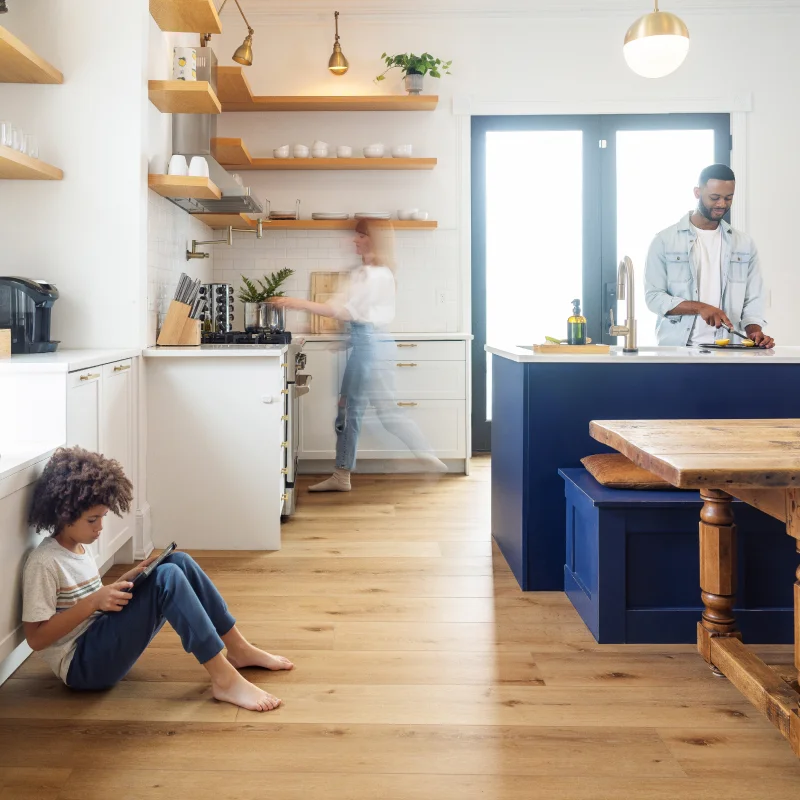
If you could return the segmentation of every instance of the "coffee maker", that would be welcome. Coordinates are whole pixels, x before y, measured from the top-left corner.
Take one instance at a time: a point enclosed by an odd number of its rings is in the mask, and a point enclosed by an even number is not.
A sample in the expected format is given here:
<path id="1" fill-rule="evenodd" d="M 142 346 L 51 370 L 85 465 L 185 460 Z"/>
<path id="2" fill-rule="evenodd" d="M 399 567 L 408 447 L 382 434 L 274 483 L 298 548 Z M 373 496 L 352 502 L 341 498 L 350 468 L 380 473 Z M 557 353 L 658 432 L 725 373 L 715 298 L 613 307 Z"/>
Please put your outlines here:
<path id="1" fill-rule="evenodd" d="M 52 306 L 59 296 L 56 286 L 40 280 L 35 280 L 19 277 L 0 277 L 0 328 L 11 328 L 11 354 L 51 353 L 57 349 L 59 342 L 50 340 Z"/>

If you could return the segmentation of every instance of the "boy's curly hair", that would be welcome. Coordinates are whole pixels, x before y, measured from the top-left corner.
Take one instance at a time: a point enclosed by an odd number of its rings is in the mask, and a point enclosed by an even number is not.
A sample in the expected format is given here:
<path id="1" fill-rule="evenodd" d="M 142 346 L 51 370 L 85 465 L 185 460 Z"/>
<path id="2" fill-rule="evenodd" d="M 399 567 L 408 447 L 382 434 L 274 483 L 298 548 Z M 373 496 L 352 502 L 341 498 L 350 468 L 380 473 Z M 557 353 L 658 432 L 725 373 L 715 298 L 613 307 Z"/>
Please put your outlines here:
<path id="1" fill-rule="evenodd" d="M 48 530 L 58 533 L 65 527 L 74 523 L 89 509 L 95 506 L 105 506 L 119 517 L 130 509 L 133 495 L 132 485 L 118 462 L 79 447 L 62 448 L 55 451 L 36 486 L 28 521 L 37 531 Z"/>

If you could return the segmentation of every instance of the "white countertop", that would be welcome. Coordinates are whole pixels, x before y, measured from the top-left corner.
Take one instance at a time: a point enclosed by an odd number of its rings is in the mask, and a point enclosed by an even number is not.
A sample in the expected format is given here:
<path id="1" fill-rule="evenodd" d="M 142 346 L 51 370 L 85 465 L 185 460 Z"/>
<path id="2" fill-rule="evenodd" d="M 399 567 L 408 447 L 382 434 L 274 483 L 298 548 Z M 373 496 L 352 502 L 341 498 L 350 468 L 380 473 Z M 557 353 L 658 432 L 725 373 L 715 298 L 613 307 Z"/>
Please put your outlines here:
<path id="1" fill-rule="evenodd" d="M 56 443 L 18 443 L 0 449 L 0 481 L 27 468 L 40 461 L 49 458 L 53 451 L 60 445 Z"/>
<path id="2" fill-rule="evenodd" d="M 276 358 L 284 354 L 288 350 L 288 345 L 238 345 L 213 344 L 209 345 L 189 346 L 150 347 L 143 350 L 141 354 L 147 358 L 208 358 L 231 357 L 254 357 L 259 358 L 272 357 Z"/>
<path id="3" fill-rule="evenodd" d="M 30 354 L 14 354 L 5 359 L 0 359 L 0 373 L 60 372 L 67 373 L 135 357 L 141 355 L 141 350 L 137 349 L 62 349 L 52 353 Z"/>
<path id="4" fill-rule="evenodd" d="M 474 338 L 472 334 L 460 332 L 456 333 L 401 333 L 379 332 L 374 335 L 380 340 L 397 341 L 468 341 Z M 349 333 L 316 334 L 306 333 L 294 333 L 293 338 L 293 343 L 299 343 L 301 339 L 310 342 L 317 341 L 336 341 L 349 339 Z"/>
<path id="5" fill-rule="evenodd" d="M 745 350 L 712 350 L 701 352 L 702 348 L 690 347 L 640 347 L 636 354 L 624 354 L 621 347 L 612 347 L 610 354 L 604 355 L 556 353 L 552 354 L 534 354 L 531 346 L 506 346 L 486 345 L 485 351 L 519 363 L 567 363 L 666 364 L 713 363 L 762 364 L 800 364 L 800 347 L 786 346 L 779 346 L 771 350 L 765 350 L 756 348 Z"/>

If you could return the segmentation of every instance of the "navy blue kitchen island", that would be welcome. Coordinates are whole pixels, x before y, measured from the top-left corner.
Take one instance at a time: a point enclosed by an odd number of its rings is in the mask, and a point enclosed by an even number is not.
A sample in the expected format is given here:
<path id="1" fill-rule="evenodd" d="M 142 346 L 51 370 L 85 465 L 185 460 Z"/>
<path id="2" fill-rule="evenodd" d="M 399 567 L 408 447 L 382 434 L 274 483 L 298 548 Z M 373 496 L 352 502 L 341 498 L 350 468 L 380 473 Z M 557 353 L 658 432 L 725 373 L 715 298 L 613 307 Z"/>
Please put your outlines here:
<path id="1" fill-rule="evenodd" d="M 560 468 L 580 467 L 583 456 L 610 451 L 589 436 L 589 421 L 616 419 L 734 419 L 749 415 L 760 418 L 800 418 L 800 347 L 778 347 L 771 351 L 715 351 L 704 354 L 693 348 L 641 348 L 637 354 L 625 355 L 613 348 L 610 355 L 536 355 L 527 347 L 486 347 L 492 354 L 492 534 L 522 589 L 532 591 L 564 591 L 566 506 Z"/>

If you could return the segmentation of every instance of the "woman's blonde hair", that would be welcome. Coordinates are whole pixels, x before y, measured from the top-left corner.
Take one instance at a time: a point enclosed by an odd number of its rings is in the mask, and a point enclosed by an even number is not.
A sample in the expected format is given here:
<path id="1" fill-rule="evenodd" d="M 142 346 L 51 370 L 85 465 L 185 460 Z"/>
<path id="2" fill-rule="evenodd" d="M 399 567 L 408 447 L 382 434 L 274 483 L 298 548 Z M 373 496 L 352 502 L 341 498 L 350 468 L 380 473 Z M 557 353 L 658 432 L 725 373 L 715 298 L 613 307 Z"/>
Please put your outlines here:
<path id="1" fill-rule="evenodd" d="M 396 268 L 394 229 L 390 221 L 361 219 L 357 223 L 355 231 L 370 238 L 376 266 L 385 266 L 394 272 Z"/>

